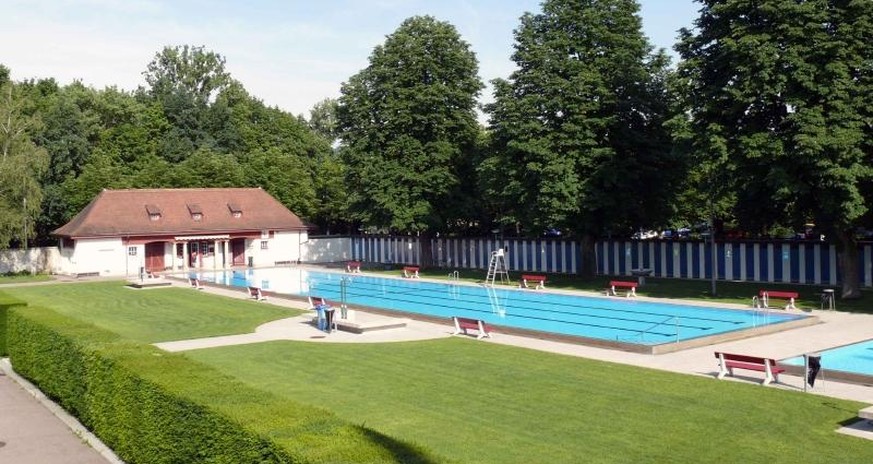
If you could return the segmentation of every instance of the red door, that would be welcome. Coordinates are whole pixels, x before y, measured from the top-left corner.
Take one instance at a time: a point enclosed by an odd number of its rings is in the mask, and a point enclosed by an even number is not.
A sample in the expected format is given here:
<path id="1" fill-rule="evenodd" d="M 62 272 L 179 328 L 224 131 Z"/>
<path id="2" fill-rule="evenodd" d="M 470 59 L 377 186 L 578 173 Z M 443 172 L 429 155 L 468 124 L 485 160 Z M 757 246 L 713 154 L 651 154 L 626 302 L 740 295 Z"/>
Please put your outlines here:
<path id="1" fill-rule="evenodd" d="M 231 240 L 231 246 L 233 259 L 232 266 L 241 266 L 245 265 L 245 238 L 239 238 Z"/>
<path id="2" fill-rule="evenodd" d="M 145 244 L 145 266 L 147 271 L 153 272 L 162 271 L 165 269 L 164 260 L 164 256 L 165 246 L 164 242 L 153 242 Z"/>

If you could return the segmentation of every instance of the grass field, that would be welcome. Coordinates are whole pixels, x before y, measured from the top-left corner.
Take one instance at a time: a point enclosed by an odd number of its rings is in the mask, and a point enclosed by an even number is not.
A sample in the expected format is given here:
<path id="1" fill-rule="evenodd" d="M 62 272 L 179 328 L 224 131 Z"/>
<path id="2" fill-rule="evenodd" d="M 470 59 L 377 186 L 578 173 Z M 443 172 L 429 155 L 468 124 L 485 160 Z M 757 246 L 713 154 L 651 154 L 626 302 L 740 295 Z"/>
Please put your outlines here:
<path id="1" fill-rule="evenodd" d="M 676 463 L 873 462 L 873 443 L 833 432 L 841 423 L 852 421 L 862 404 L 791 391 L 620 365 L 458 338 L 429 341 L 380 344 L 335 344 L 284 341 L 191 351 L 184 354 L 250 386 L 288 400 L 320 406 L 353 423 L 360 424 L 406 442 L 420 444 L 449 459 L 472 463 L 591 462 L 595 463 L 662 462 Z M 118 282 L 3 288 L 9 295 L 48 307 L 135 340 L 149 342 L 248 332 L 262 322 L 288 316 L 290 311 L 267 304 L 210 295 L 184 288 L 133 290 Z M 226 398 L 217 393 L 204 400 L 219 405 L 233 400 L 232 386 L 227 387 Z M 186 373 L 178 372 L 181 383 Z"/>
<path id="2" fill-rule="evenodd" d="M 0 288 L 4 285 L 11 284 L 17 284 L 35 282 L 43 282 L 52 280 L 52 276 L 45 274 L 29 274 L 27 275 L 0 275 Z"/>
<path id="3" fill-rule="evenodd" d="M 249 385 L 297 401 L 329 408 L 341 417 L 398 438 L 426 445 L 441 455 L 463 462 L 514 463 L 551 462 L 645 462 L 684 463 L 725 462 L 805 462 L 826 463 L 869 462 L 873 457 L 873 443 L 833 432 L 841 422 L 853 418 L 861 404 L 751 385 L 631 367 L 455 338 L 431 341 L 373 345 L 313 344 L 302 342 L 278 342 L 192 351 L 185 355 L 214 367 Z"/>
<path id="4" fill-rule="evenodd" d="M 90 323 L 136 341 L 150 343 L 252 332 L 259 325 L 266 322 L 296 315 L 301 312 L 272 305 L 206 294 L 187 288 L 168 288 L 134 289 L 125 286 L 125 281 L 45 285 L 2 288 L 5 293 L 35 305 L 43 306 Z"/>

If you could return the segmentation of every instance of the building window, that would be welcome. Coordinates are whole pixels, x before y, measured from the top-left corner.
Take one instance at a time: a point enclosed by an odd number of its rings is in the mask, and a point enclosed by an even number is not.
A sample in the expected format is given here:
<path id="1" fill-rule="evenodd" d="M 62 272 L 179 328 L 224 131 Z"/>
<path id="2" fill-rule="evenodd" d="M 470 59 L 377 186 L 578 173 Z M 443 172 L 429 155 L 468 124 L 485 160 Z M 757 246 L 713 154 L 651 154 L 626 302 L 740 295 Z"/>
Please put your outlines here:
<path id="1" fill-rule="evenodd" d="M 268 241 L 261 241 L 260 244 L 260 249 L 263 250 L 267 250 L 268 248 Z"/>
<path id="2" fill-rule="evenodd" d="M 201 221 L 202 219 L 202 214 L 200 213 L 193 213 L 192 215 L 192 219 L 195 221 Z"/>
<path id="3" fill-rule="evenodd" d="M 233 218 L 241 218 L 242 216 L 242 208 L 237 203 L 233 203 L 231 202 L 232 203 L 227 203 L 228 208 L 231 212 Z"/>
<path id="4" fill-rule="evenodd" d="M 133 246 L 132 246 L 128 248 L 128 255 L 131 256 L 136 256 L 137 254 L 137 247 Z"/>
<path id="5" fill-rule="evenodd" d="M 148 214 L 151 221 L 157 221 L 161 219 L 162 211 L 158 206 L 149 204 L 151 205 L 146 205 L 146 209 Z"/>

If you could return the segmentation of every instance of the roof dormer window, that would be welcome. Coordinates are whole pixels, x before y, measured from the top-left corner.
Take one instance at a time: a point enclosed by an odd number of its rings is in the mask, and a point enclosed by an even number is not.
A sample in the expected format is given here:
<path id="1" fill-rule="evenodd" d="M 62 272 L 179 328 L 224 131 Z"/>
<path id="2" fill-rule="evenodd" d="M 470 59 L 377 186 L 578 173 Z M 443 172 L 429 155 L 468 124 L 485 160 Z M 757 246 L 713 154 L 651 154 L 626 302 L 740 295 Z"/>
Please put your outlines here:
<path id="1" fill-rule="evenodd" d="M 243 214 L 241 207 L 238 204 L 234 203 L 227 203 L 228 209 L 229 209 L 231 213 L 233 218 L 241 218 Z"/>
<path id="2" fill-rule="evenodd" d="M 191 216 L 192 220 L 197 221 L 201 221 L 203 216 L 203 211 L 199 204 L 187 204 L 187 207 Z"/>
<path id="3" fill-rule="evenodd" d="M 157 221 L 161 219 L 162 213 L 161 209 L 158 206 L 149 204 L 145 206 L 148 214 L 151 221 Z"/>

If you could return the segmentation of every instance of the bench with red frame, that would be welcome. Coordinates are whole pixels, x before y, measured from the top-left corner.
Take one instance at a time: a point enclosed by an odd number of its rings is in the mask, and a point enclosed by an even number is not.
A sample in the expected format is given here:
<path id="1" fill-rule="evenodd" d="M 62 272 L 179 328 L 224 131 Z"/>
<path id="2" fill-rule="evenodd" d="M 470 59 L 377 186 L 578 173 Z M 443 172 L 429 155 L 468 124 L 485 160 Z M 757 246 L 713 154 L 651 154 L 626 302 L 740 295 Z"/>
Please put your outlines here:
<path id="1" fill-rule="evenodd" d="M 347 264 L 346 269 L 348 273 L 360 273 L 361 267 L 361 262 L 357 261 L 348 261 Z"/>
<path id="2" fill-rule="evenodd" d="M 722 379 L 727 375 L 734 376 L 733 369 L 743 369 L 764 372 L 765 377 L 761 385 L 767 385 L 773 381 L 778 381 L 778 375 L 786 370 L 778 366 L 775 359 L 753 356 L 720 352 L 716 351 L 715 356 L 719 361 L 720 370 L 717 378 Z"/>
<path id="3" fill-rule="evenodd" d="M 521 278 L 520 288 L 526 288 L 543 289 L 546 280 L 546 276 L 542 275 L 522 275 Z M 535 286 L 531 287 L 533 283 Z"/>
<path id="4" fill-rule="evenodd" d="M 622 289 L 626 290 L 626 297 L 636 296 L 636 292 L 635 290 L 638 285 L 638 282 L 628 281 L 609 281 L 609 287 L 606 292 L 608 296 L 609 295 L 617 296 L 617 289 Z"/>
<path id="5" fill-rule="evenodd" d="M 467 330 L 478 330 L 477 339 L 481 339 L 490 336 L 491 329 L 484 321 L 476 319 L 457 317 L 456 316 L 452 318 L 455 326 L 455 331 L 452 335 L 456 335 L 462 332 L 467 336 L 468 334 Z"/>
<path id="6" fill-rule="evenodd" d="M 403 277 L 406 278 L 419 278 L 419 267 L 411 266 L 406 266 L 404 267 L 403 268 Z"/>
<path id="7" fill-rule="evenodd" d="M 254 299 L 258 301 L 263 301 L 267 299 L 267 297 L 263 293 L 259 287 L 249 286 L 247 287 L 250 298 Z"/>
<path id="8" fill-rule="evenodd" d="M 760 305 L 765 308 L 769 308 L 769 301 L 772 299 L 782 299 L 788 301 L 784 309 L 797 309 L 795 305 L 795 301 L 799 296 L 798 292 L 788 291 L 767 290 L 761 289 L 757 297 L 753 297 L 753 306 L 758 307 Z"/>

